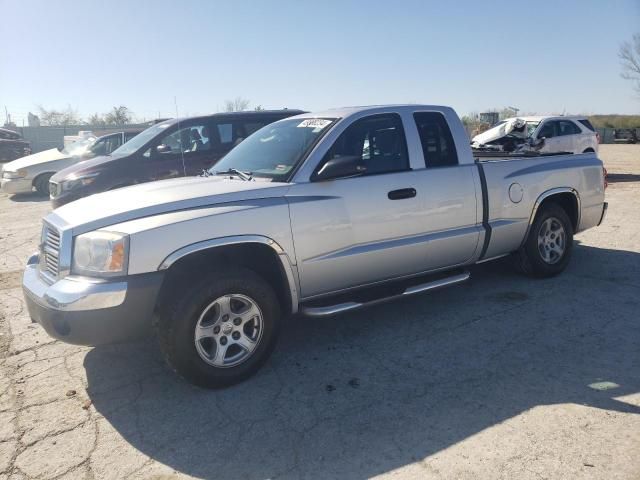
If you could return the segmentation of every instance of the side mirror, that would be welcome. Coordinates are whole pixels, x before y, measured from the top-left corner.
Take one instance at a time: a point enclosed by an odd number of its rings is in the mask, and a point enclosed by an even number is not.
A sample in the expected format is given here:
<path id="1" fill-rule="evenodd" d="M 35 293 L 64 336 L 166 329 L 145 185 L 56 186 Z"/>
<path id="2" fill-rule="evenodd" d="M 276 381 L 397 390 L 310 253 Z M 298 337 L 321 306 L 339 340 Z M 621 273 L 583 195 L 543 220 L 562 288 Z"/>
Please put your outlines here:
<path id="1" fill-rule="evenodd" d="M 317 173 L 315 177 L 315 181 L 352 177 L 361 175 L 366 172 L 366 167 L 363 162 L 361 157 L 353 155 L 354 156 L 344 156 L 333 158 L 327 161 Z"/>
<path id="2" fill-rule="evenodd" d="M 165 154 L 172 153 L 172 150 L 170 146 L 165 144 L 161 144 L 156 147 L 156 152 L 159 154 Z"/>

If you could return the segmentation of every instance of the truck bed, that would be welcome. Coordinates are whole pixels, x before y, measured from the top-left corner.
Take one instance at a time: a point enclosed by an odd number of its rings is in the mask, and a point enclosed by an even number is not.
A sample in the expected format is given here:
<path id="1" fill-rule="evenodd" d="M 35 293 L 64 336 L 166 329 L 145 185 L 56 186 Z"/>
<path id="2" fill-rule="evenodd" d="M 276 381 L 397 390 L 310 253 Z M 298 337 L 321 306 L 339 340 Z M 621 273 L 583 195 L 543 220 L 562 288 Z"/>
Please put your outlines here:
<path id="1" fill-rule="evenodd" d="M 482 258 L 487 259 L 518 249 L 528 230 L 532 217 L 532 204 L 535 208 L 549 192 L 565 192 L 569 201 L 575 203 L 575 221 L 574 230 L 577 232 L 597 225 L 601 217 L 604 198 L 603 164 L 594 153 L 576 154 L 507 154 L 484 156 L 475 156 L 475 161 L 480 173 L 483 199 L 483 224 L 487 233 L 484 241 Z"/>
<path id="2" fill-rule="evenodd" d="M 556 152 L 550 153 L 528 152 L 520 152 L 516 153 L 492 151 L 485 151 L 472 149 L 472 154 L 476 162 L 481 161 L 499 160 L 501 159 L 506 160 L 524 158 L 536 158 L 553 156 L 564 155 L 572 155 L 572 152 Z"/>

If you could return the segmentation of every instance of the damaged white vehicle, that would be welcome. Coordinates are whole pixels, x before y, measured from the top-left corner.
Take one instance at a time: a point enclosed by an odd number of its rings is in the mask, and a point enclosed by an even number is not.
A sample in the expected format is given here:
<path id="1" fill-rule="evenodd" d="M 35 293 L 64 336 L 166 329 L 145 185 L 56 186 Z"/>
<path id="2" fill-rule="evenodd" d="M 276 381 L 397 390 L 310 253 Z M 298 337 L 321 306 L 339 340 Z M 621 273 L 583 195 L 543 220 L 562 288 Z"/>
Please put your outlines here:
<path id="1" fill-rule="evenodd" d="M 586 117 L 550 116 L 527 116 L 507 119 L 497 124 L 492 128 L 472 138 L 471 147 L 478 150 L 505 152 L 519 152 L 536 151 L 542 153 L 576 153 L 597 152 L 599 139 L 594 127 Z"/>

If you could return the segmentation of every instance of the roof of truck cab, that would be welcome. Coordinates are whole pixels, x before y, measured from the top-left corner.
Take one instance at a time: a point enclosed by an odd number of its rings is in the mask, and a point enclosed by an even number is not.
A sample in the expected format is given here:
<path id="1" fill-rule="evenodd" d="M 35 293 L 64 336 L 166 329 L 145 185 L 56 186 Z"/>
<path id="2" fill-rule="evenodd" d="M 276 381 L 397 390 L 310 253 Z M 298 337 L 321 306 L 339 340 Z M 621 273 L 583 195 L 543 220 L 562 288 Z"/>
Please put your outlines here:
<path id="1" fill-rule="evenodd" d="M 416 110 L 435 110 L 440 111 L 447 110 L 451 110 L 451 107 L 439 105 L 407 104 L 389 104 L 387 105 L 350 106 L 304 113 L 304 114 L 298 116 L 311 118 L 316 117 L 341 118 L 363 112 L 370 112 L 374 113 L 378 111 L 394 110 L 398 111 L 405 110 L 415 111 Z"/>

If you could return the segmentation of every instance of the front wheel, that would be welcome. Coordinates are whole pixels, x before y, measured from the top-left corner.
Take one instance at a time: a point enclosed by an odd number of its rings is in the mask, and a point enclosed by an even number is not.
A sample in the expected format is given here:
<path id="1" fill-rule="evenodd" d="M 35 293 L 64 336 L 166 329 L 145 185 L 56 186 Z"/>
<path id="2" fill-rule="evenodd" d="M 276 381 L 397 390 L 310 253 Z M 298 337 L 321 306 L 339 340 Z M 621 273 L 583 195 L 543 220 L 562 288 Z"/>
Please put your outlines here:
<path id="1" fill-rule="evenodd" d="M 53 176 L 52 172 L 47 174 L 43 174 L 37 177 L 34 182 L 34 186 L 38 194 L 44 196 L 49 196 L 49 179 Z"/>
<path id="2" fill-rule="evenodd" d="M 160 317 L 157 328 L 159 343 L 167 361 L 174 370 L 190 382 L 206 388 L 217 388 L 235 384 L 254 374 L 268 359 L 276 343 L 280 324 L 280 310 L 277 298 L 272 288 L 259 276 L 251 270 L 238 268 L 222 272 L 214 272 L 207 275 L 195 285 L 186 287 L 171 300 Z"/>
<path id="3" fill-rule="evenodd" d="M 548 204 L 541 209 L 532 225 L 524 245 L 516 254 L 516 265 L 522 272 L 535 277 L 550 277 L 558 274 L 564 270 L 569 262 L 573 245 L 573 226 L 565 210 L 556 204 Z"/>

